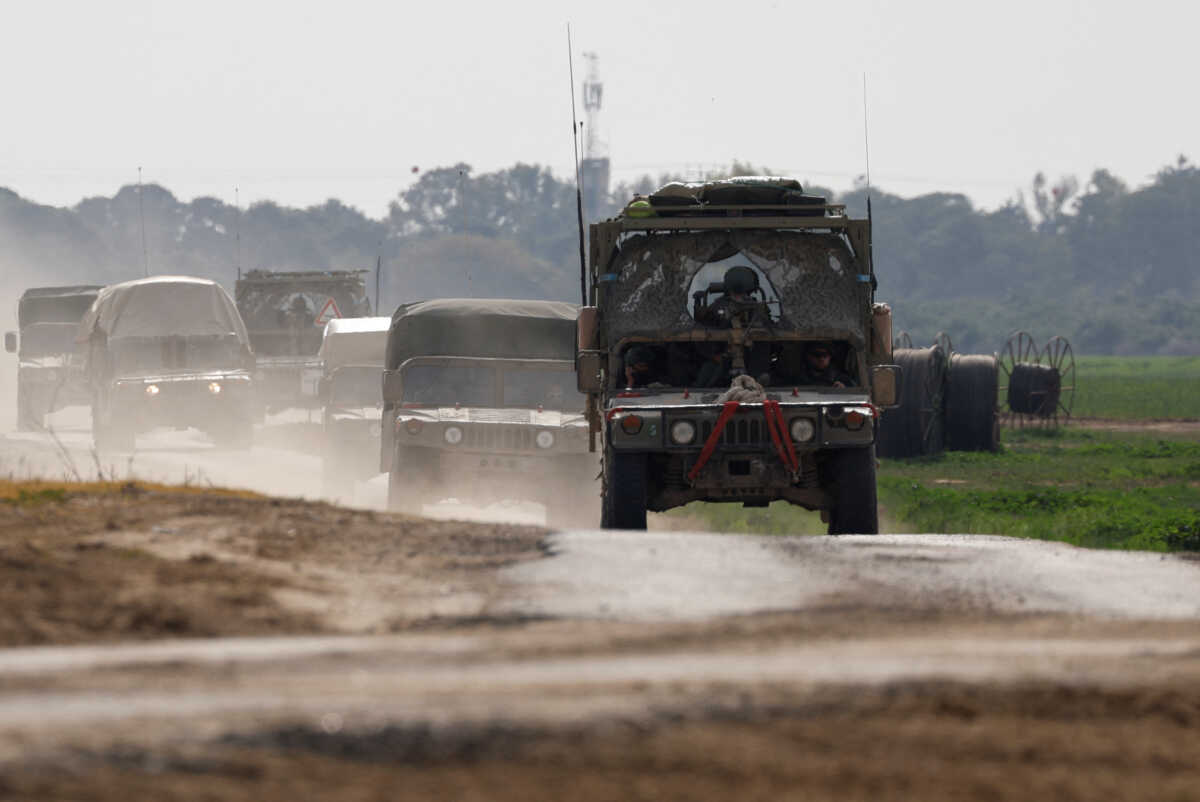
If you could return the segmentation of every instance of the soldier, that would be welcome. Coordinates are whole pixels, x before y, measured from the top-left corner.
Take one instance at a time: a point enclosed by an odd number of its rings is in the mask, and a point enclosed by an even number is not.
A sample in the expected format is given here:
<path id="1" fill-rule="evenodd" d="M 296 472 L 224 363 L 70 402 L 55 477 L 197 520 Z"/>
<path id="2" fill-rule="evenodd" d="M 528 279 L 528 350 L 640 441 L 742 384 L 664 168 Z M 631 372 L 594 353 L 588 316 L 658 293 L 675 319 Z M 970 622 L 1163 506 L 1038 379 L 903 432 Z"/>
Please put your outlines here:
<path id="1" fill-rule="evenodd" d="M 827 341 L 810 342 L 805 349 L 804 358 L 804 364 L 801 369 L 799 384 L 806 385 L 826 386 L 837 388 L 846 388 L 854 385 L 854 380 L 849 374 L 835 366 L 832 361 L 833 351 L 833 344 Z"/>
<path id="2" fill-rule="evenodd" d="M 642 387 L 658 381 L 654 365 L 656 356 L 650 347 L 643 345 L 633 345 L 626 352 L 624 356 L 624 368 L 627 387 Z"/>
<path id="3" fill-rule="evenodd" d="M 734 318 L 740 316 L 743 328 L 752 325 L 768 325 L 770 320 L 766 304 L 756 299 L 754 294 L 760 287 L 757 273 L 749 266 L 739 265 L 731 267 L 725 272 L 722 284 L 725 293 L 710 305 L 698 307 L 695 317 L 697 321 L 708 326 L 727 328 L 732 327 Z"/>

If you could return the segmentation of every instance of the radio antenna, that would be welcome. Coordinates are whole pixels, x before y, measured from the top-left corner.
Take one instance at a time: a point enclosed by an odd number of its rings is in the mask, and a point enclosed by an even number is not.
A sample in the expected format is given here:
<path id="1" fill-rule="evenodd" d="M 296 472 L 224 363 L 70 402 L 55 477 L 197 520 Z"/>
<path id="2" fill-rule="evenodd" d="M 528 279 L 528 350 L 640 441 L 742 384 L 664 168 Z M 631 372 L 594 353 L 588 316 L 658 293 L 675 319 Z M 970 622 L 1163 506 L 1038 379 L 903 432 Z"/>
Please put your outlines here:
<path id="1" fill-rule="evenodd" d="M 868 105 L 867 94 L 867 74 L 863 72 L 863 105 L 865 172 L 867 195 L 866 203 L 867 209 L 868 232 L 867 247 L 867 259 L 871 277 L 871 289 L 873 294 L 875 287 L 875 278 L 873 262 L 873 221 L 872 214 L 869 145 Z"/>
<path id="2" fill-rule="evenodd" d="M 138 165 L 138 192 L 140 227 L 144 266 L 144 276 L 148 278 L 149 272 L 148 253 L 146 235 L 143 200 L 142 167 Z"/>
<path id="3" fill-rule="evenodd" d="M 241 279 L 242 274 L 241 257 L 240 232 L 241 217 L 240 208 L 240 188 L 235 185 L 235 265 L 237 272 L 237 278 Z"/>
<path id="4" fill-rule="evenodd" d="M 581 306 L 588 304 L 584 228 L 582 198 L 582 178 L 580 170 L 578 137 L 579 129 L 576 113 L 573 68 L 573 53 L 571 40 L 570 23 L 567 27 L 568 55 L 572 117 L 572 128 L 574 155 L 574 164 L 576 184 L 577 217 L 580 272 Z"/>

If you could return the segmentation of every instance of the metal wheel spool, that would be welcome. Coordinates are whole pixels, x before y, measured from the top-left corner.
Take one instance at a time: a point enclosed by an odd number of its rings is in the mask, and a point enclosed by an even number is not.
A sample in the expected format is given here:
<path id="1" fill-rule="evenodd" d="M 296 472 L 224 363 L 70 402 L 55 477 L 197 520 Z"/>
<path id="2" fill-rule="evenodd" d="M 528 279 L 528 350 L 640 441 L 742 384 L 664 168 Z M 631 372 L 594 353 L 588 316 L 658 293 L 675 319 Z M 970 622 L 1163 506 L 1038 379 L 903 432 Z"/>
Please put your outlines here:
<path id="1" fill-rule="evenodd" d="M 901 330 L 896 335 L 893 344 L 893 350 L 902 348 L 907 349 L 913 349 L 913 344 L 912 339 L 909 333 L 905 330 Z"/>
<path id="2" fill-rule="evenodd" d="M 1039 363 L 1053 369 L 1058 375 L 1058 395 L 1053 410 L 1045 410 L 1045 417 L 1053 420 L 1055 424 L 1069 421 L 1073 405 L 1076 375 L 1075 362 L 1071 345 L 1065 337 L 1056 335 L 1049 340 L 1039 356 Z"/>
<path id="3" fill-rule="evenodd" d="M 1009 337 L 998 356 L 999 364 L 999 371 L 997 387 L 997 405 L 1001 412 L 1002 422 L 1006 425 L 1024 425 L 1031 420 L 1031 416 L 1013 411 L 1009 403 L 1010 393 L 1013 387 L 1013 376 L 1019 365 L 1037 365 L 1041 352 L 1032 335 L 1025 331 L 1015 331 Z"/>

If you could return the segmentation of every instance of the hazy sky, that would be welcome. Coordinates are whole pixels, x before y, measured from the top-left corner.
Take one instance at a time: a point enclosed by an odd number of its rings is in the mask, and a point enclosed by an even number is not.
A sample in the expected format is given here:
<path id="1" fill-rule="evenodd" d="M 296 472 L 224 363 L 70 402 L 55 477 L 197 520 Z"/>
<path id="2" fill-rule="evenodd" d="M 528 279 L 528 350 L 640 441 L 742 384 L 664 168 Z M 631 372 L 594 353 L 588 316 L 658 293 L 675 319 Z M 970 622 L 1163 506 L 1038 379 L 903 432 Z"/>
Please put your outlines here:
<path id="1" fill-rule="evenodd" d="M 1103 165 L 1136 186 L 1181 153 L 1199 159 L 1200 106 L 1194 79 L 1200 7 L 1181 2 L 790 2 L 731 0 L 465 3 L 267 2 L 4 2 L 0 45 L 0 184 L 36 201 L 65 206 L 136 181 L 137 167 L 184 199 L 211 194 L 232 202 L 237 185 L 243 204 L 263 199 L 306 206 L 335 196 L 375 217 L 412 177 L 411 167 L 431 168 L 466 161 L 482 172 L 524 161 L 547 164 L 564 177 L 572 172 L 565 24 L 572 23 L 576 53 L 596 51 L 605 92 L 601 123 L 617 180 L 648 172 L 697 170 L 741 159 L 844 190 L 864 168 L 862 75 L 867 74 L 873 183 L 904 196 L 937 190 L 962 191 L 989 208 L 1014 195 L 1039 170 L 1082 178 Z M 586 66 L 576 57 L 577 83 Z"/>

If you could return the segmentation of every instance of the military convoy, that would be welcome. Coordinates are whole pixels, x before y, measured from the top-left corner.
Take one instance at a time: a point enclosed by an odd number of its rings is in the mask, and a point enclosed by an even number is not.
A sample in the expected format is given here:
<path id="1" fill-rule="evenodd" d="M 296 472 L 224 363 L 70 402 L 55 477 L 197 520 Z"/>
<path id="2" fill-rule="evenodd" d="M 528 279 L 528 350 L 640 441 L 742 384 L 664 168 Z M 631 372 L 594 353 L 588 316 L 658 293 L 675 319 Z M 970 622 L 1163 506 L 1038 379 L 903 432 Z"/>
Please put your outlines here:
<path id="1" fill-rule="evenodd" d="M 644 529 L 647 510 L 663 511 L 697 500 L 762 506 L 779 499 L 822 513 L 831 533 L 877 532 L 874 442 L 880 410 L 894 405 L 899 372 L 890 362 L 890 309 L 874 302 L 870 220 L 849 218 L 844 207 L 804 193 L 799 183 L 785 179 L 742 178 L 699 185 L 674 184 L 629 204 L 616 218 L 590 226 L 590 305 L 579 314 L 578 387 L 587 394 L 590 432 L 602 442 L 602 526 L 620 529 Z"/>
<path id="2" fill-rule="evenodd" d="M 71 405 L 86 405 L 89 401 L 89 394 L 75 337 L 79 322 L 97 296 L 100 286 L 32 287 L 24 292 L 18 303 L 18 332 L 5 332 L 5 351 L 18 354 L 17 411 L 17 428 L 21 431 L 44 429 L 47 414 Z"/>
<path id="3" fill-rule="evenodd" d="M 253 434 L 253 381 L 254 357 L 247 332 L 231 298 L 214 280 L 177 276 L 158 276 L 111 285 L 101 290 L 80 323 L 77 336 L 84 348 L 86 373 L 91 395 L 93 441 L 98 451 L 132 451 L 137 433 L 163 426 L 197 428 L 208 432 L 220 447 L 249 448 Z"/>
<path id="4" fill-rule="evenodd" d="M 237 307 L 245 323 L 257 361 L 255 376 L 260 409 L 273 411 L 290 408 L 315 408 L 321 405 L 317 387 L 323 373 L 318 355 L 326 323 L 333 319 L 369 316 L 371 306 L 366 294 L 365 270 L 327 271 L 277 271 L 253 270 L 239 276 L 234 287 Z"/>
<path id="5" fill-rule="evenodd" d="M 450 497 L 485 503 L 505 499 L 524 499 L 544 504 L 550 521 L 562 520 L 587 508 L 592 497 L 598 461 L 588 450 L 588 425 L 584 414 L 585 398 L 576 391 L 574 373 L 575 331 L 578 306 L 562 302 L 490 299 L 442 299 L 400 306 L 391 320 L 385 360 L 380 468 L 389 474 L 389 508 L 419 513 L 422 504 Z"/>
<path id="6" fill-rule="evenodd" d="M 892 362 L 890 309 L 875 302 L 870 223 L 784 179 L 751 177 L 698 184 L 672 184 L 630 203 L 615 218 L 591 225 L 586 307 L 544 300 L 442 299 L 401 305 L 390 318 L 371 317 L 361 270 L 308 273 L 250 272 L 236 282 L 237 304 L 212 280 L 161 276 L 111 286 L 31 289 L 21 301 L 21 420 L 25 426 L 83 391 L 71 384 L 71 342 L 77 320 L 98 449 L 131 449 L 135 433 L 160 424 L 207 429 L 220 445 L 249 446 L 256 406 L 323 405 L 323 479 L 327 495 L 343 496 L 375 472 L 388 473 L 388 507 L 411 512 L 447 496 L 485 502 L 516 498 L 541 502 L 553 522 L 575 517 L 596 503 L 603 528 L 644 529 L 647 514 L 698 501 L 764 506 L 778 499 L 820 512 L 831 533 L 877 532 L 874 447 L 881 410 L 896 406 L 900 370 Z M 8 333 L 5 347 L 16 350 L 16 334 Z"/>

